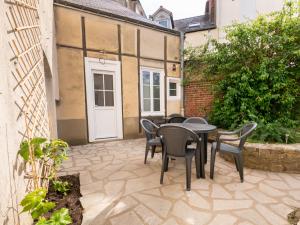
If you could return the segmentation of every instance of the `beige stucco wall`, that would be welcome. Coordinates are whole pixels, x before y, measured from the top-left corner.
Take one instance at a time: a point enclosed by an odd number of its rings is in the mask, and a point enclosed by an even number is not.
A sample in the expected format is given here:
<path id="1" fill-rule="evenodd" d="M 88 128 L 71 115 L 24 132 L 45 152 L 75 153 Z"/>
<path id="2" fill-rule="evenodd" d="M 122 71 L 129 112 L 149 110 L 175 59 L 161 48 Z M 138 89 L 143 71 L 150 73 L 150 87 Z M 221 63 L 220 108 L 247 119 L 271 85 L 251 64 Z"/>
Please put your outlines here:
<path id="1" fill-rule="evenodd" d="M 210 30 L 207 30 L 195 32 L 186 33 L 185 36 L 185 48 L 191 47 L 195 47 L 200 46 L 206 44 L 208 40 L 214 39 L 218 39 L 218 29 L 214 29 Z"/>
<path id="2" fill-rule="evenodd" d="M 180 66 L 179 62 L 180 56 L 180 39 L 179 35 L 174 35 L 129 23 L 115 20 L 73 9 L 68 9 L 61 6 L 55 6 L 57 41 L 57 45 L 68 45 L 70 48 L 59 47 L 57 53 L 58 55 L 59 87 L 60 99 L 57 109 L 59 136 L 75 144 L 83 143 L 87 143 L 87 123 L 84 81 L 83 53 L 82 49 L 71 48 L 72 47 L 77 47 L 82 48 L 81 17 L 85 17 L 86 30 L 87 56 L 94 58 L 101 58 L 118 61 L 118 25 L 120 26 L 121 32 L 121 51 L 123 55 L 121 58 L 123 117 L 123 133 L 125 138 L 135 137 L 139 135 L 139 98 L 138 94 L 139 72 L 137 54 L 137 30 L 140 30 L 140 66 L 159 68 L 164 71 L 164 47 L 165 37 L 167 40 L 167 59 L 174 62 L 167 63 L 167 76 L 180 77 Z M 167 102 L 168 113 L 180 113 L 180 100 L 177 101 Z M 74 125 L 78 131 L 76 134 L 69 131 Z M 172 70 L 175 63 L 176 71 Z"/>
<path id="3" fill-rule="evenodd" d="M 25 129 L 23 116 L 17 120 L 19 110 L 16 105 L 15 101 L 21 93 L 13 90 L 15 86 L 15 80 L 12 75 L 15 65 L 10 60 L 13 55 L 9 43 L 12 34 L 6 33 L 10 28 L 6 15 L 11 5 L 4 1 L 0 1 L 0 18 L 2 19 L 0 25 L 0 44 L 1 48 L 0 61 L 0 74 L 1 78 L 0 85 L 0 143 L 1 147 L 0 154 L 1 161 L 0 166 L 0 224 L 7 225 L 23 225 L 33 224 L 28 213 L 21 213 L 22 209 L 20 202 L 25 194 L 28 181 L 24 179 L 24 168 L 23 161 L 17 155 L 19 149 L 19 145 L 21 141 L 21 135 L 17 132 Z M 52 53 L 53 47 L 52 43 L 53 37 L 53 30 L 51 24 L 53 22 L 52 6 L 52 1 L 41 1 L 43 2 L 39 7 L 39 15 L 42 35 L 40 36 L 45 56 L 48 58 L 49 64 L 48 73 L 51 84 L 52 82 L 52 71 L 55 71 L 55 66 L 52 59 L 53 57 Z M 49 103 L 52 102 L 48 107 L 53 113 L 53 105 L 54 101 L 52 93 L 49 96 Z M 53 128 L 51 133 L 52 137 L 56 137 L 55 124 L 56 118 L 53 117 Z M 55 112 L 52 116 L 56 116 Z"/>

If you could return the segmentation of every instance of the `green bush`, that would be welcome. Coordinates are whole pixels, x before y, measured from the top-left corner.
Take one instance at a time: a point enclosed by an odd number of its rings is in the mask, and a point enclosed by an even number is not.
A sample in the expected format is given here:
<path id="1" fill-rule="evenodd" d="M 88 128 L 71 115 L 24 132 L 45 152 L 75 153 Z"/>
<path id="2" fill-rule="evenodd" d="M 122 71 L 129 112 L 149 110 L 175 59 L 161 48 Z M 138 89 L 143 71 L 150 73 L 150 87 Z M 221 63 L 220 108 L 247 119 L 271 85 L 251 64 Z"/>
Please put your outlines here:
<path id="1" fill-rule="evenodd" d="M 297 140 L 292 137 L 297 124 L 297 111 L 299 109 L 300 77 L 300 21 L 298 16 L 299 5 L 291 1 L 286 3 L 282 11 L 276 12 L 266 16 L 259 16 L 256 20 L 241 24 L 236 24 L 226 28 L 226 41 L 222 43 L 211 41 L 206 47 L 202 47 L 197 50 L 193 49 L 188 50 L 186 54 L 187 60 L 186 67 L 188 76 L 193 76 L 198 73 L 203 73 L 209 78 L 213 77 L 217 79 L 215 87 L 215 99 L 210 117 L 210 121 L 223 128 L 235 128 L 248 121 L 255 121 L 259 123 L 258 129 L 253 137 L 258 141 L 267 142 L 285 142 L 285 135 L 289 134 L 289 142 L 293 142 Z M 202 65 L 197 71 L 194 65 Z M 198 60 L 197 64 L 194 63 Z"/>

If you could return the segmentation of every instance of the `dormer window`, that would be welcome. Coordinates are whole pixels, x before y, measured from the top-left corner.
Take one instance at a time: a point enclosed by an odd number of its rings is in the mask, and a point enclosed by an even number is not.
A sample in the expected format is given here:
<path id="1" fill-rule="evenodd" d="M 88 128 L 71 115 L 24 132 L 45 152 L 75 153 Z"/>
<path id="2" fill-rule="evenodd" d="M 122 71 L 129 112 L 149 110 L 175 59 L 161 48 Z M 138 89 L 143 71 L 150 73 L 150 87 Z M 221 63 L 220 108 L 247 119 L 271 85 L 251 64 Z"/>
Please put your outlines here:
<path id="1" fill-rule="evenodd" d="M 198 27 L 202 24 L 198 23 L 191 23 L 190 25 L 189 23 L 189 28 L 193 28 Z"/>
<path id="2" fill-rule="evenodd" d="M 156 21 L 159 22 L 157 23 L 164 27 L 169 28 L 169 23 L 168 19 L 162 19 L 164 20 L 160 20 Z"/>

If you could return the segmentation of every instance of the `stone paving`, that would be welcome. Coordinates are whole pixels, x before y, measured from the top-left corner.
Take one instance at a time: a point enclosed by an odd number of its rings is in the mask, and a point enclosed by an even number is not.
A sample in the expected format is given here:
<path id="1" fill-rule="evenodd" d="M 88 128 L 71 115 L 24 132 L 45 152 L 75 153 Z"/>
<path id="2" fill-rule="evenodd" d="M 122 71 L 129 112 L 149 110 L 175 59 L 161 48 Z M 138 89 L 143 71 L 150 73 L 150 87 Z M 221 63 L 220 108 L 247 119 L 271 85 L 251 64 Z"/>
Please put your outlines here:
<path id="1" fill-rule="evenodd" d="M 209 180 L 209 161 L 206 167 L 206 179 L 196 179 L 195 168 L 193 168 L 192 184 L 190 192 L 185 191 L 185 164 L 181 159 L 170 162 L 169 170 L 165 175 L 164 184 L 160 186 L 161 154 L 155 154 L 153 159 L 149 158 L 147 165 L 143 164 L 145 141 L 144 139 L 131 140 L 108 142 L 72 147 L 69 160 L 64 163 L 60 173 L 67 174 L 80 173 L 82 200 L 82 204 L 85 209 L 83 221 L 84 225 L 170 225 L 186 225 L 191 224 L 200 225 L 204 224 L 217 225 L 229 225 L 233 224 L 244 225 L 258 224 L 263 225 L 272 224 L 276 225 L 287 224 L 287 215 L 296 207 L 300 207 L 300 175 L 292 174 L 274 173 L 255 170 L 245 168 L 245 182 L 241 183 L 234 165 L 217 156 L 216 163 L 215 176 L 214 180 Z"/>

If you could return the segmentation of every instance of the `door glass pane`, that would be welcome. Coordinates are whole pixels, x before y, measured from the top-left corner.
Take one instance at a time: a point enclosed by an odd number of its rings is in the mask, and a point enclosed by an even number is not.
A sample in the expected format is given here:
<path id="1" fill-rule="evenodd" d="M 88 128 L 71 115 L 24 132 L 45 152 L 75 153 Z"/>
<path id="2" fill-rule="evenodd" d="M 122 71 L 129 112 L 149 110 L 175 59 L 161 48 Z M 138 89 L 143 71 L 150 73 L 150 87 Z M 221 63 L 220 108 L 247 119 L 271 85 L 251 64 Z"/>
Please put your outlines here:
<path id="1" fill-rule="evenodd" d="M 143 85 L 150 85 L 150 72 L 146 71 L 143 71 Z"/>
<path id="2" fill-rule="evenodd" d="M 105 94 L 105 106 L 114 106 L 114 92 L 112 91 L 106 91 Z"/>
<path id="3" fill-rule="evenodd" d="M 105 90 L 113 90 L 113 75 L 106 75 L 105 73 L 104 78 L 104 84 Z"/>
<path id="4" fill-rule="evenodd" d="M 176 83 L 170 82 L 169 85 L 169 89 L 176 89 Z"/>
<path id="5" fill-rule="evenodd" d="M 176 98 L 177 95 L 176 90 L 170 90 L 169 96 L 170 95 L 171 96 L 175 96 Z"/>
<path id="6" fill-rule="evenodd" d="M 143 89 L 143 97 L 146 98 L 150 98 L 150 86 L 145 86 L 144 84 Z"/>
<path id="7" fill-rule="evenodd" d="M 104 96 L 103 91 L 95 91 L 95 105 L 98 106 L 104 106 Z"/>
<path id="8" fill-rule="evenodd" d="M 154 111 L 160 111 L 160 99 L 154 99 Z"/>
<path id="9" fill-rule="evenodd" d="M 159 73 L 155 73 L 154 71 L 153 76 L 153 85 L 160 85 L 160 74 Z"/>
<path id="10" fill-rule="evenodd" d="M 94 74 L 94 89 L 97 90 L 103 90 L 103 75 L 101 74 Z"/>
<path id="11" fill-rule="evenodd" d="M 153 86 L 153 97 L 156 98 L 160 98 L 160 86 Z"/>
<path id="12" fill-rule="evenodd" d="M 147 112 L 151 111 L 151 103 L 150 99 L 144 99 L 143 101 L 144 105 L 143 103 L 144 109 L 144 111 L 148 111 Z"/>

